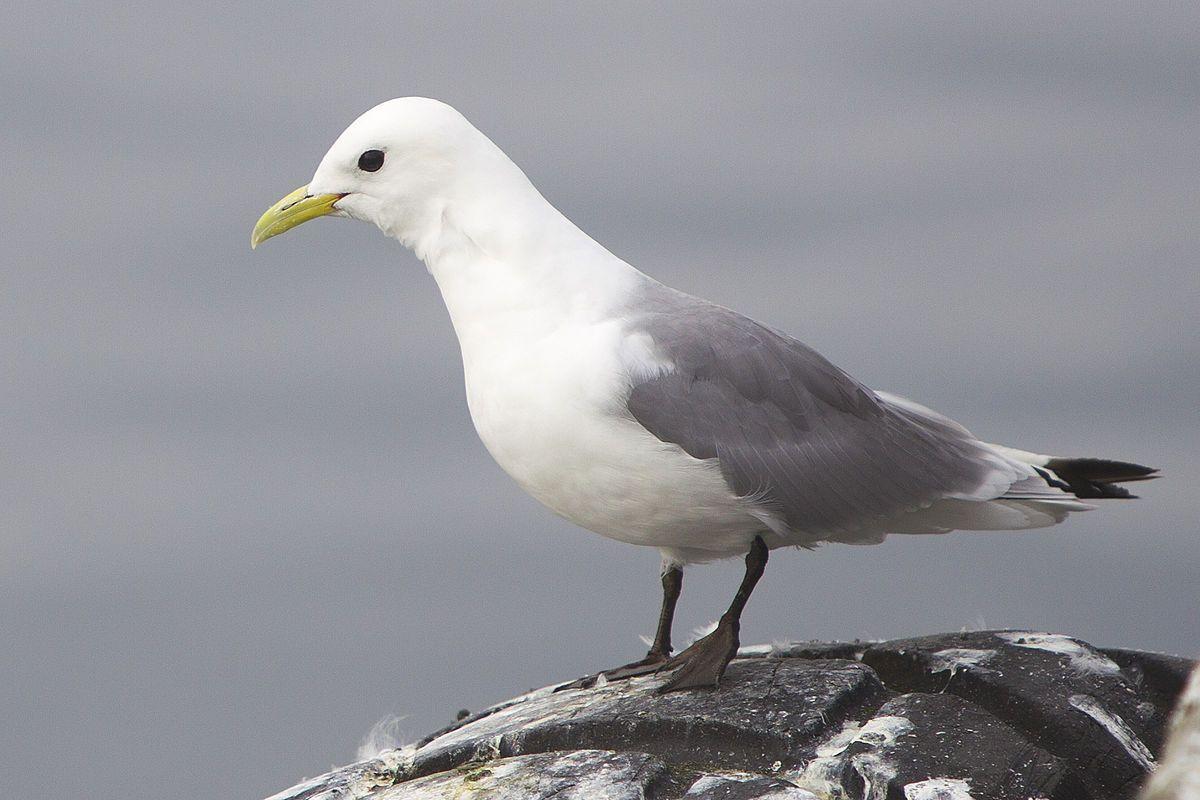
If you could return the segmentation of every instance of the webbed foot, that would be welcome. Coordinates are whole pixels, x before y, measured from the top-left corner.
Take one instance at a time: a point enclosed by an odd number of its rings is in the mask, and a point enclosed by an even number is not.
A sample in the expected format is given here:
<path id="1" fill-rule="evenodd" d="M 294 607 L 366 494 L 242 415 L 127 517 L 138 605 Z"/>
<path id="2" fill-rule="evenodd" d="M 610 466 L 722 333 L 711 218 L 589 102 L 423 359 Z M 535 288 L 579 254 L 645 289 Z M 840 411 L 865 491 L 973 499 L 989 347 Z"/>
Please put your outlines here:
<path id="1" fill-rule="evenodd" d="M 728 665 L 735 656 L 739 646 L 739 623 L 735 620 L 722 618 L 716 629 L 696 642 L 661 666 L 662 671 L 675 670 L 670 679 L 656 690 L 656 695 L 697 688 L 716 688 Z"/>

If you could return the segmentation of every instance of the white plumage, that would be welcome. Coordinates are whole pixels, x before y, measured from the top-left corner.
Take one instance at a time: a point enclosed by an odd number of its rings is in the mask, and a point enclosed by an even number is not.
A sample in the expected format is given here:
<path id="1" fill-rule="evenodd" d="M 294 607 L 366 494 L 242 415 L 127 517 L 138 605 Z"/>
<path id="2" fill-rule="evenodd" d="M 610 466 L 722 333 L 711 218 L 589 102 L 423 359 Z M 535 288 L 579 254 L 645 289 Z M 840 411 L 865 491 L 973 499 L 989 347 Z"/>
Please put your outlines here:
<path id="1" fill-rule="evenodd" d="M 309 193 L 344 193 L 334 212 L 367 220 L 416 251 L 437 281 L 461 345 L 468 402 L 478 434 L 500 466 L 537 500 L 578 525 L 618 540 L 661 548 L 669 561 L 684 562 L 745 553 L 754 535 L 767 534 L 769 545 L 808 544 L 824 539 L 861 543 L 879 542 L 887 533 L 1037 527 L 1060 521 L 1068 511 L 1088 508 L 1061 490 L 1047 485 L 1016 450 L 993 449 L 986 479 L 966 492 L 947 492 L 941 501 L 912 498 L 916 510 L 869 516 L 848 529 L 791 531 L 765 500 L 772 487 L 741 497 L 723 476 L 718 460 L 695 458 L 675 443 L 658 438 L 630 416 L 624 405 L 633 384 L 675 369 L 668 349 L 645 329 L 629 323 L 643 294 L 663 288 L 604 249 L 553 208 L 499 149 L 450 107 L 429 99 L 407 98 L 382 104 L 361 117 L 332 146 L 309 185 Z M 361 152 L 373 147 L 388 154 L 384 170 L 370 175 L 353 168 Z M 879 393 L 884 401 L 950 423 L 943 418 L 909 401 Z M 1030 484 L 1020 496 L 998 500 L 1023 480 Z"/>
<path id="2" fill-rule="evenodd" d="M 1148 478 L 1153 470 L 1119 462 L 1058 459 L 980 442 L 960 425 L 912 401 L 866 388 L 801 343 L 738 314 L 660 285 L 608 252 L 552 207 L 505 154 L 454 110 L 438 101 L 406 97 L 379 105 L 355 121 L 329 149 L 307 188 L 288 196 L 259 221 L 253 244 L 322 213 L 364 219 L 412 249 L 437 281 L 461 346 L 467 397 L 475 428 L 494 459 L 525 490 L 561 516 L 607 537 L 660 549 L 664 560 L 664 609 L 651 657 L 669 650 L 670 617 L 679 586 L 667 584 L 674 565 L 750 552 L 744 586 L 690 674 L 671 688 L 716 682 L 736 644 L 736 620 L 772 547 L 834 541 L 865 545 L 881 541 L 887 534 L 1037 528 L 1089 507 L 1075 497 L 1128 496 L 1112 482 Z"/>

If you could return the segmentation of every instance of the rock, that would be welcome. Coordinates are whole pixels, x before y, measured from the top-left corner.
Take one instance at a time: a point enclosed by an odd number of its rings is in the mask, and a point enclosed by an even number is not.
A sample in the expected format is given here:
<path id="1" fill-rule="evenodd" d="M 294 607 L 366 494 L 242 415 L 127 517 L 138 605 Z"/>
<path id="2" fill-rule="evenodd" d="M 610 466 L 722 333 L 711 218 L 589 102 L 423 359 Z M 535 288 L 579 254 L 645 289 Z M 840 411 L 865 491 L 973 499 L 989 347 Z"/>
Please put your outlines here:
<path id="1" fill-rule="evenodd" d="M 702 752 L 704 763 L 718 764 L 724 769 L 771 770 L 774 764 L 797 764 L 810 757 L 829 726 L 882 702 L 888 693 L 872 671 L 858 662 L 846 661 L 759 658 L 739 660 L 730 665 L 722 690 L 654 695 L 651 690 L 664 682 L 662 677 L 652 676 L 610 683 L 597 688 L 537 692 L 429 740 L 420 748 L 414 764 L 417 775 L 451 768 L 476 758 L 481 745 L 503 756 L 587 747 L 656 754 L 675 764 L 693 763 Z"/>
<path id="2" fill-rule="evenodd" d="M 1112 648 L 1108 648 L 1100 651 L 1119 665 L 1123 673 L 1138 686 L 1140 691 L 1148 695 L 1157 695 L 1161 704 L 1172 705 L 1172 700 L 1181 696 L 1195 662 L 1189 659 L 1167 654 Z"/>
<path id="3" fill-rule="evenodd" d="M 870 800 L 1006 800 L 1010 798 L 1105 800 L 1132 797 L 1155 762 L 1165 722 L 1192 662 L 1170 656 L 1121 650 L 1100 651 L 1070 637 L 1034 632 L 998 631 L 940 635 L 878 643 L 805 643 L 744 648 L 728 670 L 720 690 L 654 695 L 666 677 L 646 676 L 585 689 L 541 689 L 463 718 L 417 744 L 335 771 L 277 795 L 270 800 L 427 800 L 446 797 L 561 798 L 622 798 L 716 800 L 859 798 Z"/>
<path id="4" fill-rule="evenodd" d="M 1142 796 L 1142 800 L 1200 800 L 1200 666 L 1192 671 L 1190 679 L 1186 684 L 1172 718 L 1169 735 L 1159 768 L 1152 777 Z"/>
<path id="5" fill-rule="evenodd" d="M 502 797 L 514 800 L 601 800 L 638 800 L 656 794 L 656 787 L 669 785 L 671 780 L 668 770 L 661 761 L 640 753 L 618 753 L 596 750 L 578 750 L 564 753 L 551 753 L 505 758 L 467 766 L 403 782 L 372 795 L 372 800 L 458 800 L 465 797 Z"/>
<path id="6" fill-rule="evenodd" d="M 951 694 L 904 694 L 885 702 L 864 725 L 850 724 L 819 751 L 819 757 L 806 765 L 801 782 L 835 796 L 840 792 L 849 797 L 907 797 L 913 795 L 949 799 L 969 796 L 975 800 L 1007 800 L 1011 798 L 1046 798 L 1050 800 L 1071 800 L 1082 796 L 1077 782 L 1061 760 L 1026 740 L 1021 733 L 973 704 Z M 958 794 L 953 791 L 956 782 L 962 785 Z"/>
<path id="7" fill-rule="evenodd" d="M 927 637 L 883 643 L 868 648 L 863 658 L 891 688 L 907 691 L 948 692 L 969 701 L 1020 731 L 1031 742 L 1064 760 L 1090 797 L 1132 797 L 1154 764 L 1152 753 L 1161 745 L 1163 725 L 1170 708 L 1160 708 L 1116 662 L 1086 644 L 1066 636 L 1025 632 L 981 632 Z"/>
<path id="8" fill-rule="evenodd" d="M 821 800 L 816 795 L 783 780 L 753 776 L 703 775 L 690 786 L 684 796 L 685 800 Z"/>

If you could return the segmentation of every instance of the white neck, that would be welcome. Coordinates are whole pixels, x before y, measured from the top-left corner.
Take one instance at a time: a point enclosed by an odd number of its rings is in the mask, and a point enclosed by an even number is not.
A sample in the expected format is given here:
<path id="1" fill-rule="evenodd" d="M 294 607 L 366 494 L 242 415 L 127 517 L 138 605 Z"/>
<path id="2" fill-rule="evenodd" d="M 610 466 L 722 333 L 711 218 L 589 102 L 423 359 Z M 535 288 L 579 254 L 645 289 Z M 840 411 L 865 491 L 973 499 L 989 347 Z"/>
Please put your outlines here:
<path id="1" fill-rule="evenodd" d="M 429 202 L 421 214 L 414 215 L 415 224 L 396 235 L 422 259 L 437 282 L 464 350 L 473 338 L 501 336 L 505 332 L 534 336 L 561 324 L 605 318 L 643 275 L 599 245 L 545 200 L 516 165 L 486 139 L 488 146 L 479 154 L 481 163 L 460 171 L 452 187 Z"/>

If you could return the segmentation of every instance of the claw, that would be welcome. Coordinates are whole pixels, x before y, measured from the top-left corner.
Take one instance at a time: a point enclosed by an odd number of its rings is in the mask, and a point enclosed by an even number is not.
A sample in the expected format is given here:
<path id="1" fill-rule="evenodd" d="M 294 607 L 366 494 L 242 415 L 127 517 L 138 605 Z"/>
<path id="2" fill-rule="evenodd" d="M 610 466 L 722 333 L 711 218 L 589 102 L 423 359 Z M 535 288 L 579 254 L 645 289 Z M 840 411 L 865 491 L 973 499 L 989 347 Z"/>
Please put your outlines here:
<path id="1" fill-rule="evenodd" d="M 651 652 L 644 658 L 638 661 L 598 673 L 582 677 L 574 681 L 555 687 L 554 692 L 583 688 L 593 688 L 602 676 L 607 681 L 615 681 L 655 673 L 663 669 L 670 661 L 666 654 Z"/>

